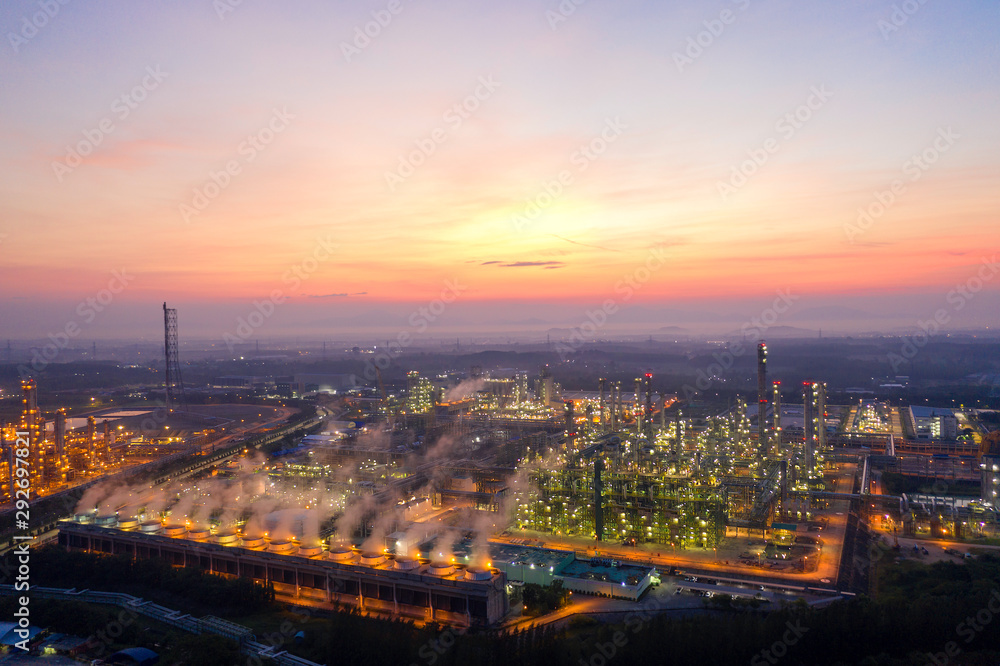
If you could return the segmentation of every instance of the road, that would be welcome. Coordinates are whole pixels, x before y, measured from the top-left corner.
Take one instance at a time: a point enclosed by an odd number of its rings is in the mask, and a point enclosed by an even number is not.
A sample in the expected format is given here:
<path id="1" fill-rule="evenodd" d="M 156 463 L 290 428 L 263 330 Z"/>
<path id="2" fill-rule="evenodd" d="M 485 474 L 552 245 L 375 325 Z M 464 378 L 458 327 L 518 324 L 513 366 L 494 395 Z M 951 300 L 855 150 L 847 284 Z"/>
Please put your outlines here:
<path id="1" fill-rule="evenodd" d="M 611 614 L 620 613 L 624 616 L 631 613 L 646 612 L 676 611 L 699 612 L 704 609 L 704 598 L 690 594 L 676 594 L 678 587 L 676 582 L 670 578 L 664 578 L 662 584 L 651 589 L 640 602 L 571 593 L 569 604 L 565 607 L 544 615 L 535 617 L 513 616 L 499 626 L 504 629 L 515 629 L 519 631 L 533 627 L 552 624 L 559 625 L 567 623 L 575 615 Z"/>

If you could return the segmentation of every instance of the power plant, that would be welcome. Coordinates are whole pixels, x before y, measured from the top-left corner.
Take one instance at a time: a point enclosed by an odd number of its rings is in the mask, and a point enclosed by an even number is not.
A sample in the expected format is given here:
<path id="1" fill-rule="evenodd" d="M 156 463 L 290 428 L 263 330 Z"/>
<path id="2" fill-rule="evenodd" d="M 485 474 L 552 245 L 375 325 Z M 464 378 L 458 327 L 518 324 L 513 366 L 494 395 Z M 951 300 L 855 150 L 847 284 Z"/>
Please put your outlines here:
<path id="1" fill-rule="evenodd" d="M 741 398 L 724 416 L 707 418 L 701 427 L 682 418 L 680 410 L 669 422 L 665 412 L 674 399 L 653 400 L 652 372 L 636 380 L 636 397 L 631 406 L 620 403 L 617 387 L 602 378 L 595 395 L 567 402 L 566 416 L 582 413 L 590 415 L 565 426 L 575 434 L 559 446 L 529 451 L 519 469 L 528 479 L 517 488 L 516 528 L 533 531 L 632 543 L 650 542 L 676 548 L 694 547 L 713 548 L 728 530 L 765 530 L 778 518 L 806 518 L 810 514 L 807 492 L 820 484 L 826 425 L 823 385 L 809 383 L 807 429 L 800 441 L 782 441 L 780 383 L 767 384 L 767 345 L 762 340 L 757 347 L 757 437 L 753 437 L 747 405 Z M 800 497 L 795 507 L 787 505 L 791 493 Z M 661 405 L 660 419 L 654 418 L 654 404 Z M 773 402 L 774 410 L 768 424 L 769 409 Z"/>
<path id="2" fill-rule="evenodd" d="M 70 550 L 131 556 L 140 559 L 160 558 L 175 566 L 192 567 L 229 577 L 241 577 L 272 584 L 276 592 L 287 598 L 306 600 L 332 606 L 353 606 L 368 612 L 380 612 L 398 617 L 462 626 L 489 626 L 501 620 L 509 611 L 505 574 L 483 562 L 481 566 L 389 554 L 382 550 L 363 551 L 352 547 L 323 544 L 230 529 L 217 531 L 151 520 L 140 522 L 140 516 L 118 518 L 110 515 L 79 518 L 95 524 L 67 522 L 60 527 L 59 544 Z"/>
<path id="3" fill-rule="evenodd" d="M 739 564 L 771 568 L 782 575 L 816 573 L 822 544 L 795 531 L 797 523 L 811 524 L 830 500 L 857 497 L 826 488 L 833 436 L 840 445 L 874 442 L 888 419 L 878 408 L 837 406 L 839 425 L 831 425 L 824 382 L 805 380 L 799 397 L 768 376 L 768 347 L 762 340 L 756 346 L 756 408 L 739 394 L 715 414 L 678 404 L 676 395 L 656 391 L 653 371 L 637 374 L 633 392 L 623 393 L 622 382 L 601 377 L 594 391 L 565 391 L 545 365 L 534 375 L 514 369 L 428 377 L 413 369 L 405 374 L 405 388 L 395 394 L 376 371 L 377 388 L 351 391 L 333 400 L 349 417 L 336 421 L 317 415 L 312 422 L 321 430 L 305 436 L 296 447 L 271 460 L 251 450 L 208 476 L 154 486 L 96 489 L 81 500 L 74 519 L 61 524 L 59 543 L 68 549 L 163 559 L 173 564 L 273 584 L 282 598 L 459 626 L 491 626 L 508 615 L 512 585 L 561 580 L 567 590 L 638 600 L 658 576 L 656 569 L 600 556 L 601 548 L 644 547 L 645 556 L 706 552 L 740 543 L 749 553 Z M 81 441 L 111 442 L 109 448 L 94 447 L 99 461 L 115 448 L 115 428 L 90 419 L 85 429 L 71 429 L 59 412 L 46 456 L 78 457 Z M 45 430 L 26 384 L 22 428 Z M 918 504 L 884 496 L 900 519 Z M 911 510 L 908 531 L 923 529 Z M 866 458 L 861 482 L 871 478 Z"/>
<path id="4" fill-rule="evenodd" d="M 215 418 L 210 426 L 204 417 L 193 415 L 180 427 L 170 431 L 165 413 L 160 415 L 159 408 L 89 409 L 81 416 L 70 415 L 61 407 L 49 412 L 49 419 L 38 406 L 38 384 L 33 378 L 21 381 L 21 413 L 18 422 L 0 425 L 0 500 L 13 501 L 16 474 L 15 449 L 26 449 L 26 462 L 31 498 L 37 498 L 109 475 L 172 456 L 195 452 L 199 447 L 219 439 L 231 420 Z"/>
<path id="5" fill-rule="evenodd" d="M 110 420 L 103 421 L 103 432 L 98 433 L 94 418 L 74 420 L 75 428 L 69 428 L 65 409 L 57 409 L 51 422 L 47 421 L 38 404 L 38 387 L 34 378 L 21 381 L 22 407 L 20 421 L 0 428 L 0 441 L 3 451 L 3 459 L 0 468 L 0 494 L 7 500 L 13 499 L 13 480 L 15 476 L 14 448 L 25 448 L 28 453 L 26 461 L 32 496 L 43 495 L 73 481 L 80 475 L 99 475 L 120 465 L 114 456 L 120 454 L 119 441 L 132 435 L 112 426 Z"/>

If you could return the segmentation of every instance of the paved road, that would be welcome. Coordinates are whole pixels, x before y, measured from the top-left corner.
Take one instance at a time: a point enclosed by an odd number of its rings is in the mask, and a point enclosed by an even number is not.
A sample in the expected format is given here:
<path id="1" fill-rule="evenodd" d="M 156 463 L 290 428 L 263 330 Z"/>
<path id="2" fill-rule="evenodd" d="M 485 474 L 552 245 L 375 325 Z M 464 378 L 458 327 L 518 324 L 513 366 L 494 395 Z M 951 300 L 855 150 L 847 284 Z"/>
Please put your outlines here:
<path id="1" fill-rule="evenodd" d="M 590 615 L 620 613 L 624 619 L 629 613 L 676 611 L 701 611 L 705 608 L 704 598 L 689 593 L 677 594 L 677 583 L 672 579 L 666 578 L 660 586 L 651 589 L 640 602 L 578 594 L 571 595 L 569 605 L 557 611 L 538 617 L 514 617 L 503 623 L 500 628 L 521 630 L 542 625 L 554 625 L 558 628 L 567 623 L 576 615 Z"/>

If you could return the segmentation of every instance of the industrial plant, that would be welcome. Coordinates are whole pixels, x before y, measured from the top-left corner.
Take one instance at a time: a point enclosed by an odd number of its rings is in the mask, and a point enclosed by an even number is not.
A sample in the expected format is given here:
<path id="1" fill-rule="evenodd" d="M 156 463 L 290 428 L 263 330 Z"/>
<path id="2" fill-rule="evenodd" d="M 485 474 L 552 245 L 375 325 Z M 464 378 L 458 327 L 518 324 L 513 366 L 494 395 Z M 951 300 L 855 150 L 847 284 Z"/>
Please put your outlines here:
<path id="1" fill-rule="evenodd" d="M 34 487 L 50 492 L 87 481 L 73 516 L 60 523 L 58 544 L 69 550 L 151 559 L 272 586 L 279 599 L 333 609 L 347 605 L 371 614 L 465 627 L 497 625 L 521 608 L 513 599 L 523 584 L 552 585 L 585 594 L 639 601 L 674 562 L 718 567 L 736 576 L 785 576 L 833 590 L 842 555 L 840 532 L 817 534 L 831 523 L 825 512 L 835 501 L 857 505 L 865 517 L 900 535 L 993 534 L 996 529 L 997 442 L 958 440 L 964 418 L 952 409 L 897 408 L 874 400 L 830 406 L 824 381 L 806 380 L 792 388 L 769 375 L 767 343 L 756 343 L 756 401 L 737 394 L 711 414 L 655 387 L 653 371 L 639 372 L 633 383 L 601 378 L 593 391 L 565 390 L 547 365 L 535 370 L 472 367 L 428 376 L 411 369 L 402 387 L 388 386 L 376 365 L 374 388 L 332 379 L 292 382 L 316 412 L 292 430 L 259 422 L 241 429 L 192 405 L 180 376 L 176 312 L 164 305 L 165 394 L 170 418 L 215 423 L 215 427 L 181 433 L 141 427 L 150 410 L 105 410 L 70 419 L 59 409 L 47 429 L 33 379 L 22 382 L 23 407 L 19 423 L 6 426 L 2 491 L 10 499 L 13 444 L 28 447 Z M 948 460 L 951 475 L 982 476 L 982 500 L 959 502 L 885 490 L 881 474 L 941 474 Z M 92 482 L 137 460 L 166 455 L 194 456 L 184 472 L 144 479 Z M 254 380 L 245 389 L 270 386 Z M 212 383 L 233 385 L 233 376 Z M 223 453 L 209 457 L 218 441 Z"/>
<path id="2" fill-rule="evenodd" d="M 228 576 L 241 576 L 272 584 L 281 598 L 304 599 L 330 606 L 347 604 L 372 612 L 468 626 L 494 624 L 507 614 L 509 586 L 543 578 L 587 594 L 638 599 L 660 575 L 655 566 L 638 566 L 592 553 L 546 549 L 510 535 L 578 539 L 581 551 L 624 544 L 662 546 L 679 551 L 716 549 L 725 537 L 769 533 L 776 520 L 810 520 L 816 492 L 822 491 L 827 424 L 823 384 L 804 385 L 802 409 L 807 416 L 801 437 L 782 429 L 777 386 L 766 382 L 766 344 L 758 347 L 761 394 L 756 415 L 741 398 L 724 414 L 696 423 L 677 408 L 675 396 L 654 392 L 652 373 L 640 375 L 627 397 L 620 383 L 601 379 L 597 392 L 565 392 L 544 367 L 532 381 L 527 372 L 485 373 L 479 368 L 449 382 L 437 382 L 410 371 L 405 393 L 391 396 L 381 382 L 376 398 L 346 395 L 343 407 L 372 418 L 359 428 L 356 421 L 327 419 L 284 456 L 268 457 L 251 450 L 215 468 L 210 476 L 122 486 L 96 485 L 85 493 L 73 518 L 60 527 L 59 543 L 69 549 L 152 558 Z M 798 545 L 800 571 L 814 547 Z M 765 423 L 752 428 L 757 413 Z"/>
<path id="3" fill-rule="evenodd" d="M 26 467 L 33 497 L 44 496 L 179 454 L 189 453 L 222 438 L 227 420 L 210 420 L 198 415 L 170 417 L 165 408 L 113 408 L 87 409 L 79 415 L 68 415 L 66 408 L 58 408 L 46 415 L 38 406 L 38 384 L 33 378 L 21 381 L 21 414 L 18 421 L 0 426 L 0 449 L 3 453 L 0 463 L 0 495 L 6 501 L 12 501 L 15 475 L 15 449 L 27 450 Z"/>

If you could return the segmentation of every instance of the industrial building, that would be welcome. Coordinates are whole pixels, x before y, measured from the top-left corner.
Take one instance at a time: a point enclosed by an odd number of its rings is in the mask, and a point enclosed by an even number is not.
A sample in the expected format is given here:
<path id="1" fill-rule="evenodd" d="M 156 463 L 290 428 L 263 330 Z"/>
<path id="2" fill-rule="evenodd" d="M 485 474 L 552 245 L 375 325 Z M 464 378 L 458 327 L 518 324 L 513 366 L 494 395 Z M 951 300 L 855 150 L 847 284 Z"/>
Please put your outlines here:
<path id="1" fill-rule="evenodd" d="M 958 421 L 953 410 L 948 408 L 909 406 L 907 410 L 914 433 L 914 438 L 918 440 L 947 440 L 952 441 L 958 438 Z"/>
<path id="2" fill-rule="evenodd" d="M 123 470 L 128 466 L 158 460 L 219 439 L 224 435 L 216 420 L 211 428 L 201 425 L 209 420 L 193 414 L 187 420 L 204 430 L 168 429 L 162 425 L 166 415 L 150 409 L 105 409 L 96 411 L 86 416 L 68 417 L 64 409 L 56 409 L 49 420 L 38 406 L 38 388 L 34 379 L 21 381 L 22 409 L 18 423 L 0 425 L 0 500 L 11 501 L 14 495 L 15 449 L 26 448 L 32 497 L 43 496 L 80 482 Z"/>
<path id="3" fill-rule="evenodd" d="M 616 541 L 634 539 L 663 544 L 715 547 L 724 534 L 726 503 L 726 491 L 719 483 L 693 483 L 688 479 L 652 473 L 639 473 L 620 470 L 615 465 L 605 473 L 603 461 L 597 459 L 591 466 L 569 465 L 556 469 L 537 468 L 529 472 L 529 488 L 519 503 L 515 526 L 522 530 Z"/>
<path id="4" fill-rule="evenodd" d="M 597 557 L 582 559 L 574 553 L 533 547 L 499 544 L 491 544 L 491 554 L 493 565 L 506 573 L 508 580 L 545 586 L 561 580 L 564 589 L 579 593 L 636 601 L 659 579 L 657 571 L 652 567 L 623 563 L 613 559 Z"/>
<path id="5" fill-rule="evenodd" d="M 195 567 L 211 573 L 272 583 L 277 593 L 286 597 L 308 599 L 330 608 L 340 604 L 391 616 L 461 626 L 490 626 L 501 619 L 509 612 L 505 573 L 497 569 L 423 560 L 405 556 L 393 556 L 381 551 L 366 552 L 346 547 L 332 547 L 240 533 L 235 530 L 188 529 L 184 524 L 163 524 L 158 521 L 139 522 L 135 517 L 120 521 L 113 515 L 96 519 L 100 525 L 66 521 L 60 525 L 59 544 L 70 550 L 162 559 L 175 566 Z"/>
<path id="6" fill-rule="evenodd" d="M 1000 511 L 1000 455 L 994 454 L 982 455 L 980 463 L 982 474 L 981 498 L 983 503 L 988 506 L 993 508 L 994 511 Z"/>
<path id="7" fill-rule="evenodd" d="M 118 446 L 123 432 L 111 427 L 110 420 L 103 421 L 99 432 L 95 418 L 91 416 L 76 430 L 69 428 L 65 410 L 56 410 L 50 433 L 47 429 L 46 419 L 38 406 L 36 381 L 30 379 L 21 381 L 22 401 L 22 414 L 19 423 L 0 428 L 0 447 L 3 451 L 0 476 L 0 491 L 6 500 L 13 499 L 14 448 L 27 448 L 27 465 L 33 495 L 43 494 L 48 490 L 56 489 L 83 471 L 106 469 L 112 463 L 112 450 Z"/>
<path id="8" fill-rule="evenodd" d="M 696 426 L 679 411 L 667 419 L 667 399 L 655 398 L 651 372 L 636 378 L 634 399 L 623 401 L 621 383 L 601 379 L 596 393 L 566 401 L 564 436 L 557 446 L 525 456 L 519 469 L 526 480 L 514 493 L 517 503 L 514 527 L 521 530 L 624 543 L 654 543 L 679 548 L 716 548 L 728 529 L 766 530 L 774 519 L 809 519 L 808 492 L 822 487 L 827 445 L 826 386 L 821 382 L 804 382 L 802 396 L 803 426 L 799 437 L 783 429 L 780 382 L 767 381 L 767 346 L 762 340 L 757 347 L 757 399 L 755 428 L 746 401 L 740 397 L 727 412 Z"/>

